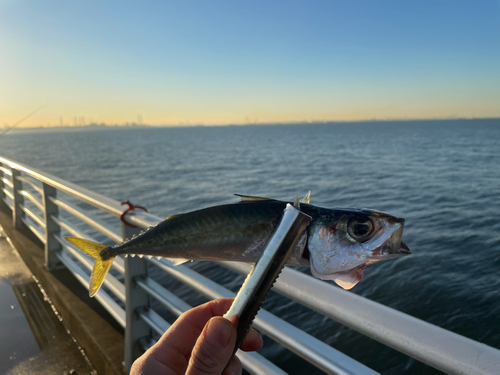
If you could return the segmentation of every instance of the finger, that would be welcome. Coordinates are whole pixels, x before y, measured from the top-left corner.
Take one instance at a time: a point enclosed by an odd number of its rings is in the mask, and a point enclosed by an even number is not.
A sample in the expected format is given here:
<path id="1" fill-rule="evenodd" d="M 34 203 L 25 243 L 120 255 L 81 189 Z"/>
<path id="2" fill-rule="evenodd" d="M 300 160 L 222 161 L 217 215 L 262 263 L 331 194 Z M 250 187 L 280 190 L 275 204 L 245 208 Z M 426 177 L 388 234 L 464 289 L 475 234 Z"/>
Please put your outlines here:
<path id="1" fill-rule="evenodd" d="M 150 357 L 154 360 L 159 362 L 178 373 L 185 373 L 192 350 L 207 322 L 214 316 L 221 316 L 228 310 L 232 303 L 233 298 L 224 298 L 211 301 L 196 307 L 182 314 L 176 321 L 164 334 L 160 339 L 150 350 Z"/>
<path id="2" fill-rule="evenodd" d="M 240 349 L 244 351 L 255 351 L 260 349 L 263 345 L 263 340 L 260 334 L 252 328 L 248 331 L 248 332 L 245 338 L 240 346 Z"/>
<path id="3" fill-rule="evenodd" d="M 203 375 L 216 374 L 221 374 L 231 357 L 233 353 L 237 335 L 235 326 L 227 319 L 220 317 L 214 317 L 208 322 L 193 349 L 186 373 L 192 375 L 205 374 Z"/>
<path id="4" fill-rule="evenodd" d="M 224 369 L 223 375 L 225 375 L 242 374 L 242 370 L 243 370 L 241 362 L 237 356 L 233 356 L 229 364 L 225 370 Z"/>
<path id="5" fill-rule="evenodd" d="M 179 373 L 179 372 L 174 371 L 164 364 L 157 361 L 151 356 L 149 356 L 147 351 L 133 363 L 130 371 L 130 375 L 166 375 L 175 375 Z"/>

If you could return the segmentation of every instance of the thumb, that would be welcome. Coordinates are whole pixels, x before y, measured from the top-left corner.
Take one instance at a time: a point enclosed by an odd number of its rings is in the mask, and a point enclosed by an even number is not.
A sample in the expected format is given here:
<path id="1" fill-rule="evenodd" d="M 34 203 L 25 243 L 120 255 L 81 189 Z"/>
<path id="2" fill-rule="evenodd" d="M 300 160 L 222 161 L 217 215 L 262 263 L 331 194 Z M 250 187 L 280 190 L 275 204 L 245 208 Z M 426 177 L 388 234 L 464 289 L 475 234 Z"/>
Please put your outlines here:
<path id="1" fill-rule="evenodd" d="M 216 374 L 220 375 L 226 366 L 233 353 L 237 335 L 235 326 L 227 319 L 220 317 L 214 317 L 206 324 L 202 333 L 198 338 L 191 354 L 186 374 L 192 375 L 199 374 Z"/>

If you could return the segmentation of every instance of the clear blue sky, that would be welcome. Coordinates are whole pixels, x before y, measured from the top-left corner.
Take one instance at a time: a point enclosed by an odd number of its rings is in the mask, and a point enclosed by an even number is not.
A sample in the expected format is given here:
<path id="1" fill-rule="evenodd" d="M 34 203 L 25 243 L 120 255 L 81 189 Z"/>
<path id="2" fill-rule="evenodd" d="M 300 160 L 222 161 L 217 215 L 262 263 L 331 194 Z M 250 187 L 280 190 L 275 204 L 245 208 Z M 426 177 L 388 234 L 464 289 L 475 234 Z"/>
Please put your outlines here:
<path id="1" fill-rule="evenodd" d="M 13 123 L 44 103 L 50 104 L 26 122 L 22 126 L 72 124 L 83 116 L 86 122 L 122 123 L 136 121 L 140 113 L 147 124 L 225 124 L 230 123 L 409 118 L 476 117 L 500 117 L 500 1 L 253 1 L 82 1 L 78 2 L 56 1 L 0 0 L 0 126 Z"/>

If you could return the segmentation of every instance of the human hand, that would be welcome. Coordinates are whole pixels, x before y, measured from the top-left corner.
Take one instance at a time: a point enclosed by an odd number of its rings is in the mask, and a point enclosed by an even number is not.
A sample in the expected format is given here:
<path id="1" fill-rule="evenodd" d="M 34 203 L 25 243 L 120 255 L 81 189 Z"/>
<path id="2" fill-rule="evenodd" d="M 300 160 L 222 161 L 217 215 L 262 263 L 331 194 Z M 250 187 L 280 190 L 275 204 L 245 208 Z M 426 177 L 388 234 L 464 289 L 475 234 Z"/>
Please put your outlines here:
<path id="1" fill-rule="evenodd" d="M 232 298 L 214 300 L 194 308 L 182 314 L 175 322 L 163 335 L 159 341 L 133 363 L 130 374 L 135 375 L 177 375 L 181 374 L 198 375 L 221 374 L 223 370 L 225 375 L 242 374 L 242 364 L 235 355 L 226 370 L 225 367 L 233 352 L 237 336 L 235 324 L 221 316 L 228 310 L 233 302 Z M 263 343 L 260 335 L 251 328 L 240 347 L 243 351 L 254 351 L 260 349 Z"/>

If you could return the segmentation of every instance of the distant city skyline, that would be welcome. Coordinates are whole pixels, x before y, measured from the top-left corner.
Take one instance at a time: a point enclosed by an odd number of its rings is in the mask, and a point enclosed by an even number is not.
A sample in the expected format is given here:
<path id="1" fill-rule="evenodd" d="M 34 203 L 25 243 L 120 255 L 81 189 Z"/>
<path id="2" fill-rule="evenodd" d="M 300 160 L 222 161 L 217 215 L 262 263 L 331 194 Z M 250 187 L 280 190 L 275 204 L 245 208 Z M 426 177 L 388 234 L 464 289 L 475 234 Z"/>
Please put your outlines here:
<path id="1" fill-rule="evenodd" d="M 49 3 L 7 1 L 0 4 L 0 128 L 10 127 L 44 103 L 50 103 L 18 126 L 23 127 L 52 126 L 82 126 L 86 124 L 211 125 L 302 122 L 448 118 L 500 118 L 500 2 L 492 0 L 456 2 L 452 1 L 407 3 L 393 0 L 380 2 L 305 1 L 205 2 L 198 0 L 187 2 L 143 2 L 69 3 L 57 0 Z"/>
<path id="2" fill-rule="evenodd" d="M 288 125 L 321 124 L 335 124 L 386 123 L 412 123 L 445 122 L 463 123 L 469 121 L 474 125 L 486 122 L 500 124 L 500 117 L 476 117 L 472 118 L 458 117 L 448 117 L 450 118 L 408 119 L 382 119 L 360 120 L 335 120 L 313 121 L 267 122 L 253 122 L 237 124 L 184 124 L 157 124 L 153 125 L 147 124 L 140 124 L 136 122 L 129 122 L 121 124 L 113 123 L 100 123 L 94 122 L 84 125 L 80 124 L 75 126 L 68 123 L 61 125 L 42 124 L 19 127 L 11 127 L 6 124 L 0 127 L 0 135 L 14 129 L 19 130 L 28 129 L 81 128 L 105 128 L 109 127 L 113 128 L 122 127 L 158 128 L 167 127 L 182 127 L 187 126 L 204 127 L 233 126 L 264 125 Z"/>

